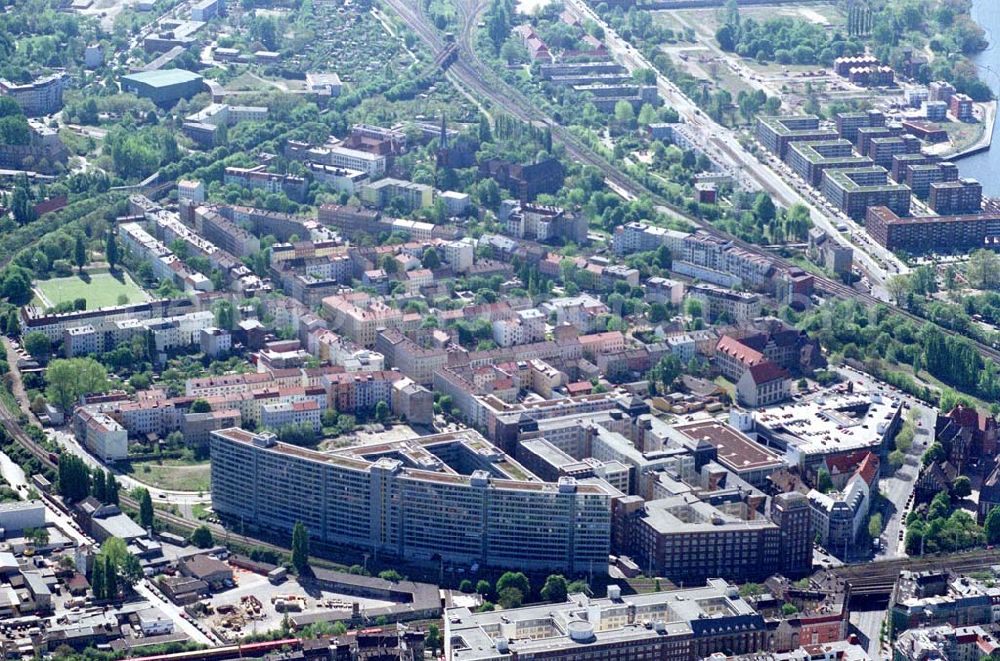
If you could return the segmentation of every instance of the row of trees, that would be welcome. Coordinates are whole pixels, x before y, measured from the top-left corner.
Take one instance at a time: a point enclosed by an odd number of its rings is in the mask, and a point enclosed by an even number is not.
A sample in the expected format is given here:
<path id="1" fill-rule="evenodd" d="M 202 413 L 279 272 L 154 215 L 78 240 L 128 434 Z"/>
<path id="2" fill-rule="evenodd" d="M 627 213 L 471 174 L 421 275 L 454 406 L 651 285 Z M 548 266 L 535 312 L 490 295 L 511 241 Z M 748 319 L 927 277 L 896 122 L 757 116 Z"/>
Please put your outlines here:
<path id="1" fill-rule="evenodd" d="M 861 41 L 847 38 L 840 32 L 828 33 L 822 26 L 804 20 L 784 17 L 773 18 L 760 22 L 753 19 L 741 19 L 736 0 L 729 0 L 723 10 L 724 21 L 715 34 L 716 40 L 724 51 L 734 52 L 743 57 L 766 61 L 774 60 L 783 64 L 814 64 L 821 63 L 828 66 L 838 57 L 858 54 L 865 51 Z"/>
<path id="2" fill-rule="evenodd" d="M 494 602 L 504 608 L 515 608 L 523 604 L 532 594 L 532 587 L 528 578 L 524 573 L 508 571 L 501 575 L 494 586 L 487 579 L 480 579 L 474 585 L 470 579 L 463 580 L 459 586 L 460 591 L 467 593 L 477 592 L 485 601 L 480 609 L 487 611 L 494 609 Z M 570 593 L 590 593 L 589 585 L 583 580 L 568 581 L 561 573 L 548 576 L 537 594 L 543 600 L 555 603 L 563 603 Z"/>
<path id="3" fill-rule="evenodd" d="M 1000 369 L 992 360 L 984 358 L 966 338 L 945 334 L 939 327 L 929 324 L 921 326 L 893 312 L 886 306 L 865 307 L 854 301 L 835 301 L 812 311 L 800 319 L 799 326 L 818 339 L 824 347 L 838 358 L 850 358 L 865 362 L 869 369 L 892 381 L 894 385 L 929 400 L 932 395 L 916 387 L 911 378 L 897 368 L 906 364 L 915 375 L 925 369 L 935 378 L 964 392 L 990 400 L 1000 398 Z"/>
<path id="4" fill-rule="evenodd" d="M 91 495 L 104 504 L 119 504 L 119 486 L 117 481 L 111 473 L 99 468 L 90 469 L 80 457 L 67 453 L 59 456 L 58 471 L 58 482 L 57 486 L 59 494 L 69 502 L 75 502 L 86 498 Z"/>

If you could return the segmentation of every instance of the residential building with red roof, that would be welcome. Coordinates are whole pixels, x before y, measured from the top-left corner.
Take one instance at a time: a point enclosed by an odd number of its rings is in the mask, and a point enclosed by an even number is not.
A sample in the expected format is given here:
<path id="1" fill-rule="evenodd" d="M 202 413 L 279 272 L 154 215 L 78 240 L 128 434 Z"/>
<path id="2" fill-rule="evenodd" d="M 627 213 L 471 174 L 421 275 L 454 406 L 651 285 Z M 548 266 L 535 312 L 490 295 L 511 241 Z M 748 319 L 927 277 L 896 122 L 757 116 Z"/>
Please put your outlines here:
<path id="1" fill-rule="evenodd" d="M 791 376 L 786 370 L 775 363 L 765 359 L 764 361 L 748 367 L 736 383 L 737 398 L 740 403 L 753 408 L 759 408 L 768 406 L 781 402 L 790 397 Z"/>

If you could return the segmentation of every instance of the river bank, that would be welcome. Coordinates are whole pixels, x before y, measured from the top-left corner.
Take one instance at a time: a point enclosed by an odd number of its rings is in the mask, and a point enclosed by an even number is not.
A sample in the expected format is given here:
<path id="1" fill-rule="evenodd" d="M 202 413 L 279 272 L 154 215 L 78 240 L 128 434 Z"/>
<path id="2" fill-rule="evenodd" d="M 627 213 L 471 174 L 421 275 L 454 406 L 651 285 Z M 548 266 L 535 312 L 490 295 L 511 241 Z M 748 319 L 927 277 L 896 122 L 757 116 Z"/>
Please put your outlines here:
<path id="1" fill-rule="evenodd" d="M 956 162 L 969 157 L 988 151 L 992 148 L 992 143 L 997 117 L 997 101 L 978 104 L 982 107 L 983 113 L 982 121 L 984 125 L 984 129 L 983 133 L 975 143 L 958 152 L 946 157 L 951 161 Z"/>
<path id="2" fill-rule="evenodd" d="M 995 0 L 972 0 L 971 18 L 984 30 L 989 46 L 970 60 L 976 65 L 981 79 L 988 84 L 996 97 L 1000 97 L 1000 28 L 1000 7 Z M 955 158 L 962 176 L 976 178 L 982 183 L 984 195 L 991 197 L 1000 197 L 1000 179 L 997 175 L 1000 171 L 1000 147 L 991 143 L 988 148 L 980 145 L 978 149 L 967 150 Z M 987 130 L 988 134 L 992 135 L 996 129 L 997 114 L 994 110 L 993 120 Z"/>

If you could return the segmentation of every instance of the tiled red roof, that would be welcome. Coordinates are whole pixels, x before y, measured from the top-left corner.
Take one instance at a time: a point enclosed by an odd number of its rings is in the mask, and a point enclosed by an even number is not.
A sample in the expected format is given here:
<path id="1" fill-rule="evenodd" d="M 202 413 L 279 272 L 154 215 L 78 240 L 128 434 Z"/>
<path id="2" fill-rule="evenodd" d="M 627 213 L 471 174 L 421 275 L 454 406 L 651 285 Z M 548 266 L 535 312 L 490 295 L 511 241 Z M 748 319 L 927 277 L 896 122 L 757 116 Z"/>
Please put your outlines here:
<path id="1" fill-rule="evenodd" d="M 759 385 L 782 379 L 790 378 L 789 373 L 783 368 L 771 361 L 767 361 L 749 366 L 748 371 L 755 384 Z"/>
<path id="2" fill-rule="evenodd" d="M 869 452 L 858 468 L 857 473 L 868 485 L 872 485 L 877 477 L 879 469 L 879 457 L 873 453 Z"/>
<path id="3" fill-rule="evenodd" d="M 748 346 L 743 344 L 738 339 L 724 334 L 716 345 L 716 351 L 730 356 L 749 366 L 761 364 L 766 360 L 762 353 Z"/>
<path id="4" fill-rule="evenodd" d="M 994 424 L 990 417 L 980 412 L 974 407 L 969 407 L 959 404 L 948 413 L 948 417 L 952 419 L 962 427 L 976 429 L 980 431 L 985 431 Z"/>
<path id="5" fill-rule="evenodd" d="M 837 475 L 851 473 L 855 472 L 861 463 L 870 452 L 866 450 L 859 450 L 859 451 L 846 454 L 828 456 L 825 461 L 827 468 L 831 475 Z"/>
<path id="6" fill-rule="evenodd" d="M 605 331 L 607 332 L 597 333 L 581 336 L 579 338 L 580 344 L 587 345 L 601 343 L 607 341 L 615 341 L 620 340 L 624 341 L 624 335 L 619 331 Z"/>

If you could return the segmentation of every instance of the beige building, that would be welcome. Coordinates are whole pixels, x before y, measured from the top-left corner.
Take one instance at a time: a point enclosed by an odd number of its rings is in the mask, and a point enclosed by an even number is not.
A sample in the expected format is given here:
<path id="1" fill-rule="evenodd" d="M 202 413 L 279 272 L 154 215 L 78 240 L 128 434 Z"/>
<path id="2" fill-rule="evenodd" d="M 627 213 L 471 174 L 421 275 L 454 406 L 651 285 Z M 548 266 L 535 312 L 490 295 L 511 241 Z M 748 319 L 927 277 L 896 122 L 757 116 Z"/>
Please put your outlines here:
<path id="1" fill-rule="evenodd" d="M 403 312 L 397 308 L 390 307 L 378 300 L 372 299 L 365 295 L 360 296 L 354 295 L 345 296 L 337 295 L 323 299 L 323 309 L 330 322 L 330 329 L 347 337 L 357 344 L 368 347 L 373 347 L 376 340 L 377 328 L 400 328 L 403 322 Z"/>

